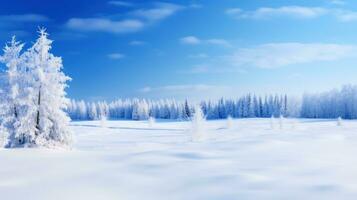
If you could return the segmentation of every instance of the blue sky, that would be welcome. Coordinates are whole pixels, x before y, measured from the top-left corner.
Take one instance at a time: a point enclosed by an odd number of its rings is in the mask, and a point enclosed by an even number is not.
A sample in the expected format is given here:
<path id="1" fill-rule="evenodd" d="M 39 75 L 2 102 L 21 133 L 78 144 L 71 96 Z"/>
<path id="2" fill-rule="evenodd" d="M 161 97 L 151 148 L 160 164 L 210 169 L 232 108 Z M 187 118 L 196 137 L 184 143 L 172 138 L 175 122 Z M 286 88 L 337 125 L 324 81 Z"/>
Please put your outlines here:
<path id="1" fill-rule="evenodd" d="M 129 97 L 195 99 L 202 98 L 235 97 L 248 92 L 259 94 L 274 93 L 285 93 L 293 95 L 331 89 L 348 83 L 357 84 L 357 2 L 353 1 L 332 0 L 266 1 L 261 0 L 239 1 L 227 0 L 187 1 L 124 1 L 84 0 L 39 1 L 3 0 L 0 9 L 0 43 L 4 44 L 14 34 L 28 46 L 36 39 L 37 26 L 45 26 L 54 42 L 53 53 L 63 58 L 65 72 L 73 78 L 67 95 L 72 98 L 90 100 L 106 100 Z"/>

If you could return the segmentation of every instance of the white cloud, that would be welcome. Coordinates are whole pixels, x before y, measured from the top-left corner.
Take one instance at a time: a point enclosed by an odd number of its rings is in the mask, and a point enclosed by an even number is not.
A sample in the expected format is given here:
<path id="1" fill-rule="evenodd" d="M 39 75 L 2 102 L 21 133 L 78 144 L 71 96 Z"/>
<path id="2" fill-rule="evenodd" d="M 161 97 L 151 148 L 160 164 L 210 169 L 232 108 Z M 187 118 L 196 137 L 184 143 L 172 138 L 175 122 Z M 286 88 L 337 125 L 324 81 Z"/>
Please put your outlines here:
<path id="1" fill-rule="evenodd" d="M 188 6 L 189 8 L 198 9 L 203 7 L 203 5 L 194 3 L 193 3 Z"/>
<path id="2" fill-rule="evenodd" d="M 275 17 L 288 17 L 304 19 L 308 19 L 315 18 L 323 16 L 331 16 L 342 22 L 348 22 L 357 21 L 357 12 L 345 9 L 328 8 L 320 7 L 314 7 L 292 6 L 285 6 L 276 8 L 266 7 L 262 7 L 252 11 L 245 11 L 239 8 L 231 8 L 226 10 L 225 13 L 238 19 L 267 19 Z M 331 1 L 330 3 L 341 5 L 345 3 L 344 1 Z"/>
<path id="3" fill-rule="evenodd" d="M 108 54 L 107 57 L 114 60 L 118 60 L 123 58 L 126 56 L 120 53 L 110 53 L 112 54 Z"/>
<path id="4" fill-rule="evenodd" d="M 28 36 L 29 34 L 27 31 L 23 30 L 24 26 L 28 24 L 37 25 L 43 26 L 44 25 L 51 21 L 51 19 L 45 15 L 37 14 L 29 13 L 31 14 L 16 14 L 4 15 L 0 15 L 0 26 L 1 28 L 0 33 L 4 36 L 8 36 L 15 35 L 19 37 Z"/>
<path id="5" fill-rule="evenodd" d="M 146 42 L 138 40 L 132 40 L 134 41 L 130 41 L 129 44 L 130 45 L 135 46 L 139 46 L 147 44 L 146 43 Z"/>
<path id="6" fill-rule="evenodd" d="M 139 9 L 132 12 L 133 15 L 145 18 L 145 19 L 153 21 L 160 20 L 168 17 L 172 15 L 184 7 L 181 6 L 176 4 L 166 3 L 156 3 L 156 7 L 155 8 L 147 9 Z"/>
<path id="7" fill-rule="evenodd" d="M 204 53 L 197 53 L 199 54 L 195 54 L 189 55 L 189 58 L 208 58 L 208 55 Z"/>
<path id="8" fill-rule="evenodd" d="M 205 64 L 198 64 L 200 65 L 195 65 L 189 70 L 184 71 L 183 73 L 188 74 L 197 74 L 208 73 L 212 70 L 210 70 L 210 66 Z"/>
<path id="9" fill-rule="evenodd" d="M 214 38 L 205 40 L 203 39 L 201 39 L 195 36 L 187 36 L 180 39 L 180 41 L 181 43 L 190 45 L 207 44 L 219 45 L 221 46 L 230 47 L 231 45 L 227 40 Z"/>
<path id="10" fill-rule="evenodd" d="M 357 12 L 344 10 L 337 10 L 336 9 L 335 14 L 337 18 L 338 19 L 343 22 L 348 22 L 357 21 Z"/>
<path id="11" fill-rule="evenodd" d="M 334 61 L 346 58 L 353 57 L 357 57 L 357 46 L 350 45 L 328 44 L 313 43 L 309 44 L 299 43 L 271 43 L 249 48 L 244 48 L 240 49 L 232 55 L 226 56 L 227 62 L 235 66 L 251 66 L 261 68 L 276 68 L 284 66 L 322 61 Z"/>
<path id="12" fill-rule="evenodd" d="M 124 1 L 109 1 L 108 4 L 120 7 L 132 7 L 133 5 L 134 4 Z"/>
<path id="13" fill-rule="evenodd" d="M 226 14 L 234 16 L 238 18 L 264 19 L 273 17 L 282 16 L 298 18 L 315 18 L 328 13 L 329 11 L 328 9 L 320 7 L 315 7 L 293 6 L 283 6 L 281 7 L 276 8 L 268 7 L 262 7 L 252 11 L 244 11 L 239 8 L 231 8 L 226 10 Z"/>
<path id="14" fill-rule="evenodd" d="M 242 9 L 238 8 L 230 8 L 226 10 L 225 13 L 229 15 L 237 15 L 242 13 L 244 11 Z"/>
<path id="15" fill-rule="evenodd" d="M 113 33 L 122 33 L 135 32 L 140 30 L 144 27 L 144 23 L 138 20 L 126 20 L 116 21 L 104 18 L 72 18 L 67 22 L 66 26 L 71 29 L 81 31 L 97 31 Z"/>
<path id="16" fill-rule="evenodd" d="M 297 67 L 298 65 L 309 64 L 312 66 L 319 66 L 342 60 L 349 60 L 357 58 L 357 45 L 330 44 L 318 43 L 269 43 L 260 45 L 237 49 L 230 53 L 225 55 L 211 56 L 207 59 L 199 60 L 203 63 L 193 65 L 190 69 L 178 71 L 178 73 L 191 74 L 214 73 L 214 74 L 221 73 L 237 73 L 244 74 L 249 73 L 249 68 L 273 69 L 288 66 Z"/>
<path id="17" fill-rule="evenodd" d="M 138 90 L 143 93 L 148 93 L 152 91 L 152 88 L 147 86 L 148 87 L 145 87 Z"/>
<path id="18" fill-rule="evenodd" d="M 129 13 L 121 13 L 122 19 L 119 20 L 117 19 L 118 15 L 107 16 L 103 17 L 81 18 L 72 18 L 68 20 L 65 24 L 67 28 L 78 31 L 85 31 L 89 32 L 91 31 L 113 33 L 126 33 L 135 32 L 139 31 L 152 24 L 160 20 L 162 20 L 174 14 L 183 7 L 179 5 L 168 3 L 155 3 L 153 8 L 147 9 L 139 9 L 132 11 Z M 129 5 L 125 2 L 121 1 L 110 1 L 109 4 L 122 5 L 120 6 Z"/>
<path id="19" fill-rule="evenodd" d="M 219 45 L 228 47 L 232 45 L 227 41 L 223 39 L 209 39 L 205 41 L 209 44 Z"/>
<path id="20" fill-rule="evenodd" d="M 0 15 L 0 19 L 1 21 L 10 22 L 45 22 L 51 20 L 46 16 L 38 14 L 21 14 L 19 15 Z"/>
<path id="21" fill-rule="evenodd" d="M 180 39 L 181 43 L 186 44 L 192 44 L 190 45 L 200 44 L 201 42 L 201 40 L 194 36 L 187 36 L 185 37 L 184 37 Z"/>
<path id="22" fill-rule="evenodd" d="M 347 4 L 346 3 L 346 2 L 342 0 L 330 0 L 330 3 L 335 5 L 339 5 L 339 6 Z"/>

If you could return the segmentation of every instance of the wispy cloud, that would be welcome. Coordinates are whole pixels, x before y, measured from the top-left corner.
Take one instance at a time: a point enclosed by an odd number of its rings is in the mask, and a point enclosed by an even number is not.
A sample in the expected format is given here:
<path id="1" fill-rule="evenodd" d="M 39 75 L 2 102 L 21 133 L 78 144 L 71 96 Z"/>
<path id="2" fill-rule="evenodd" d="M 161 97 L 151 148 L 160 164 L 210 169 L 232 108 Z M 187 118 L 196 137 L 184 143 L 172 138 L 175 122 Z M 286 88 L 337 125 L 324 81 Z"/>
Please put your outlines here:
<path id="1" fill-rule="evenodd" d="M 214 39 L 209 39 L 203 42 L 209 43 L 207 44 L 219 45 L 228 47 L 232 45 L 226 40 L 222 39 L 218 39 L 212 38 Z"/>
<path id="2" fill-rule="evenodd" d="M 126 56 L 120 53 L 110 53 L 112 54 L 108 54 L 107 57 L 114 60 L 118 60 L 123 58 Z"/>
<path id="3" fill-rule="evenodd" d="M 125 20 L 117 21 L 104 18 L 72 18 L 67 22 L 66 26 L 71 29 L 73 30 L 84 31 L 97 31 L 113 33 L 122 33 L 135 32 L 141 30 L 145 25 L 142 21 L 136 20 Z"/>
<path id="4" fill-rule="evenodd" d="M 322 61 L 334 61 L 351 57 L 357 57 L 357 46 L 349 45 L 330 44 L 312 43 L 308 44 L 302 43 L 272 43 L 270 44 L 265 44 L 254 47 L 248 48 L 243 48 L 232 54 L 225 57 L 227 62 L 234 66 L 238 66 L 242 67 L 249 66 L 261 68 L 276 68 L 284 66 Z"/>
<path id="5" fill-rule="evenodd" d="M 237 18 L 242 18 L 263 19 L 280 16 L 299 18 L 314 18 L 325 14 L 329 12 L 329 10 L 321 7 L 315 7 L 293 6 L 284 6 L 282 7 L 273 8 L 271 7 L 262 7 L 252 11 L 245 11 L 239 8 L 231 8 L 226 10 L 226 14 L 231 15 Z"/>
<path id="6" fill-rule="evenodd" d="M 166 3 L 156 3 L 156 7 L 155 8 L 145 9 L 139 9 L 132 12 L 133 15 L 144 18 L 148 20 L 154 20 L 152 21 L 159 20 L 169 17 L 178 11 L 179 10 L 183 8 L 184 7 L 176 4 Z"/>
<path id="7" fill-rule="evenodd" d="M 189 55 L 189 58 L 208 58 L 208 55 L 204 53 L 197 53 L 199 54 L 195 54 Z"/>
<path id="8" fill-rule="evenodd" d="M 23 29 L 25 24 L 26 25 L 30 24 L 35 25 L 45 25 L 51 21 L 51 19 L 45 15 L 30 13 L 26 14 L 20 14 L 4 15 L 0 15 L 0 24 L 1 28 L 0 33 L 2 36 L 6 36 L 15 35 L 21 37 L 25 37 L 29 35 L 27 31 Z"/>
<path id="9" fill-rule="evenodd" d="M 195 65 L 191 67 L 191 69 L 183 71 L 180 73 L 187 74 L 205 74 L 211 72 L 211 67 L 209 65 L 205 64 L 197 64 L 199 65 Z"/>
<path id="10" fill-rule="evenodd" d="M 331 5 L 332 4 L 341 6 L 346 4 L 346 2 L 342 0 L 330 0 Z"/>
<path id="11" fill-rule="evenodd" d="M 336 10 L 335 13 L 336 16 L 340 21 L 345 22 L 350 22 L 357 21 L 357 12 L 353 11 L 341 10 Z"/>
<path id="12" fill-rule="evenodd" d="M 184 37 L 180 39 L 181 43 L 186 44 L 194 45 L 202 43 L 201 42 L 201 40 L 194 36 L 188 36 Z"/>
<path id="13" fill-rule="evenodd" d="M 130 41 L 129 44 L 130 45 L 135 46 L 139 46 L 147 44 L 146 43 L 146 42 L 138 40 L 132 40 L 134 41 Z"/>
<path id="14" fill-rule="evenodd" d="M 214 38 L 210 39 L 201 39 L 195 36 L 188 36 L 180 38 L 180 42 L 184 44 L 192 45 L 205 44 L 219 45 L 221 46 L 230 47 L 231 45 L 227 40 Z"/>
<path id="15" fill-rule="evenodd" d="M 253 19 L 257 20 L 264 19 L 269 19 L 277 17 L 287 17 L 299 19 L 310 19 L 319 17 L 324 16 L 331 16 L 342 22 L 348 22 L 357 21 L 357 12 L 345 9 L 337 8 L 312 7 L 296 6 L 283 6 L 275 8 L 269 7 L 262 7 L 255 10 L 249 11 L 243 10 L 239 8 L 231 8 L 226 10 L 225 13 L 237 19 Z M 345 2 L 341 1 L 331 1 L 331 3 L 342 5 Z"/>
<path id="16" fill-rule="evenodd" d="M 204 6 L 201 4 L 193 3 L 189 5 L 188 8 L 192 8 L 197 9 L 201 8 Z"/>
<path id="17" fill-rule="evenodd" d="M 125 7 L 130 7 L 134 6 L 134 4 L 130 2 L 122 1 L 110 1 L 107 3 L 114 6 Z"/>
<path id="18" fill-rule="evenodd" d="M 0 15 L 0 21 L 11 22 L 45 22 L 51 20 L 47 16 L 39 14 L 21 14 L 17 15 Z"/>
<path id="19" fill-rule="evenodd" d="M 178 73 L 188 74 L 231 73 L 248 74 L 251 68 L 270 69 L 275 69 L 289 66 L 292 67 L 296 67 L 300 65 L 322 66 L 331 62 L 335 62 L 345 60 L 357 59 L 357 45 L 330 44 L 322 43 L 300 43 L 292 42 L 290 43 L 270 43 L 236 49 L 229 53 L 222 55 L 211 56 L 207 58 L 203 58 L 199 60 L 202 63 L 194 64 L 188 69 L 178 71 Z"/>
<path id="20" fill-rule="evenodd" d="M 78 31 L 95 32 L 120 33 L 124 33 L 137 32 L 154 23 L 164 19 L 172 15 L 184 7 L 176 4 L 166 3 L 155 3 L 153 8 L 137 9 L 128 13 L 122 14 L 122 19 L 118 19 L 112 16 L 97 17 L 87 18 L 72 18 L 67 21 L 65 25 L 69 29 Z M 121 5 L 125 5 L 130 6 L 126 2 L 120 1 L 110 1 L 109 4 Z"/>

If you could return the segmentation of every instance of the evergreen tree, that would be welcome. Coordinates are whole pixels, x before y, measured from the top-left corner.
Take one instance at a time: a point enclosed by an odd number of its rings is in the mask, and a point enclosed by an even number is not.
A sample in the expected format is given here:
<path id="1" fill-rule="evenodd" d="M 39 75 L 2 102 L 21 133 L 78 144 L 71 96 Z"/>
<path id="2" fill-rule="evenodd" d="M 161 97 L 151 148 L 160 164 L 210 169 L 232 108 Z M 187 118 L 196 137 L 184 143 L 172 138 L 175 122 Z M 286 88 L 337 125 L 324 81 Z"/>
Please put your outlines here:
<path id="1" fill-rule="evenodd" d="M 24 77 L 25 79 L 23 68 L 22 69 L 23 61 L 21 55 L 21 51 L 23 47 L 21 43 L 16 41 L 15 37 L 13 37 L 10 43 L 5 45 L 3 56 L 0 57 L 0 61 L 6 65 L 6 69 L 4 74 L 2 76 L 2 80 L 1 82 L 3 87 L 0 91 L 0 120 L 3 133 L 7 135 L 9 142 L 8 146 L 17 146 L 21 144 L 25 143 L 25 141 L 30 139 L 28 135 L 25 135 L 27 131 L 22 131 L 23 129 L 21 121 L 25 113 L 21 112 L 20 108 L 24 108 L 28 102 L 24 101 L 26 97 L 27 92 L 23 90 L 26 86 L 24 81 Z"/>
<path id="2" fill-rule="evenodd" d="M 43 28 L 39 32 L 39 37 L 32 47 L 24 53 L 19 55 L 23 45 L 18 43 L 13 39 L 10 46 L 5 47 L 4 54 L 1 60 L 8 66 L 7 75 L 7 80 L 2 89 L 7 94 L 1 96 L 6 99 L 12 119 L 2 117 L 2 122 L 8 122 L 7 126 L 11 129 L 8 140 L 8 147 L 29 146 L 47 146 L 68 145 L 71 141 L 71 135 L 67 125 L 70 120 L 65 111 L 70 102 L 66 97 L 65 89 L 67 86 L 66 82 L 70 79 L 62 71 L 62 61 L 60 57 L 56 57 L 50 52 L 52 41 L 48 39 L 48 35 Z"/>
<path id="3" fill-rule="evenodd" d="M 33 78 L 32 86 L 33 90 L 32 97 L 36 105 L 35 124 L 35 139 L 34 143 L 41 146 L 61 144 L 69 144 L 71 141 L 71 135 L 68 126 L 70 119 L 64 111 L 67 106 L 69 101 L 66 97 L 65 89 L 67 86 L 66 82 L 71 79 L 62 72 L 63 67 L 61 58 L 57 57 L 50 53 L 52 41 L 48 39 L 48 35 L 45 29 L 39 29 L 39 37 L 32 47 L 29 50 L 26 55 L 26 62 Z"/>
<path id="4" fill-rule="evenodd" d="M 184 119 L 188 119 L 191 118 L 191 110 L 187 100 L 186 98 L 184 105 L 184 117 L 183 115 Z"/>

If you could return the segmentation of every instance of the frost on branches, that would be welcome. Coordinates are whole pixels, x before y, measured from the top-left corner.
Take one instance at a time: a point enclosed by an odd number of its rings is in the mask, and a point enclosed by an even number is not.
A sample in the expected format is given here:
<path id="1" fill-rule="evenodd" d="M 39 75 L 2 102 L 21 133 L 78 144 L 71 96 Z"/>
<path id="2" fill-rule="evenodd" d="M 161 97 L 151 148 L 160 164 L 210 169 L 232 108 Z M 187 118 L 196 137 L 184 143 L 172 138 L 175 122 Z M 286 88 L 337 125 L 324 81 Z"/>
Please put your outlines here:
<path id="1" fill-rule="evenodd" d="M 68 126 L 70 119 L 64 111 L 69 101 L 66 97 L 65 89 L 67 86 L 66 82 L 71 79 L 62 72 L 62 59 L 50 53 L 52 41 L 48 39 L 48 35 L 44 29 L 39 29 L 39 37 L 32 47 L 22 53 L 23 44 L 19 43 L 13 38 L 11 42 L 5 46 L 4 53 L 1 57 L 1 61 L 6 67 L 1 83 L 0 116 L 1 126 L 8 137 L 6 147 L 31 147 L 42 146 L 49 147 L 70 145 L 71 139 L 71 135 Z"/>

